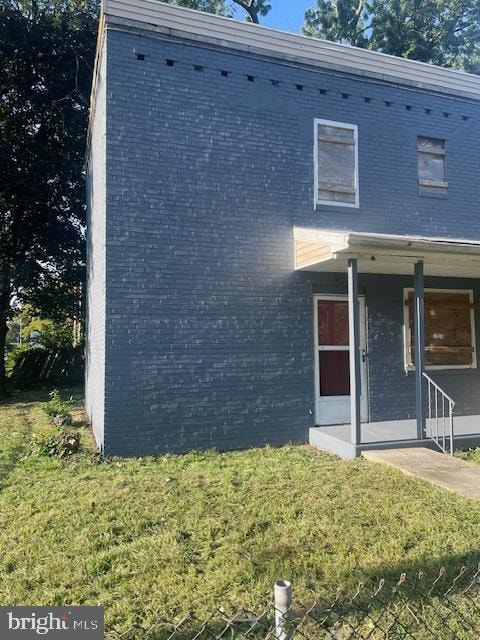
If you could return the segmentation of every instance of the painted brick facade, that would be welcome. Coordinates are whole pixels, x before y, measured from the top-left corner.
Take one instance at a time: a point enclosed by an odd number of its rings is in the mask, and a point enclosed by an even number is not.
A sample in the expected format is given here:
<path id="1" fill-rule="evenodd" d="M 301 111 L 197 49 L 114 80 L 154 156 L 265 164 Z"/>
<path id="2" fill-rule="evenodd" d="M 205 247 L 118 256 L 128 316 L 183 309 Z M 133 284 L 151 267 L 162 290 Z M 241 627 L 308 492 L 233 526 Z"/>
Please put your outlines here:
<path id="1" fill-rule="evenodd" d="M 106 308 L 106 132 L 106 56 L 102 55 L 98 78 L 96 106 L 91 134 L 92 140 L 90 147 L 87 176 L 88 230 L 87 259 L 87 320 L 85 402 L 87 413 L 91 421 L 97 443 L 102 446 L 104 437 L 105 399 L 105 346 Z"/>
<path id="2" fill-rule="evenodd" d="M 111 29 L 107 33 L 106 290 L 105 454 L 138 455 L 212 447 L 224 449 L 307 441 L 309 427 L 314 425 L 313 325 L 312 293 L 346 293 L 346 276 L 294 272 L 293 226 L 480 239 L 480 219 L 476 211 L 480 195 L 479 104 L 334 72 L 320 71 L 159 36 Z M 377 420 L 414 417 L 414 376 L 404 374 L 402 348 L 403 286 L 411 286 L 413 277 L 361 276 L 360 285 L 367 298 L 368 314 L 370 419 Z M 359 128 L 360 209 L 313 206 L 313 118 L 321 118 L 356 124 Z M 417 135 L 446 139 L 449 190 L 447 199 L 419 197 L 417 181 Z M 477 371 L 443 373 L 445 390 L 455 393 L 463 410 L 480 412 Z M 427 286 L 473 288 L 480 294 L 476 282 L 427 280 Z"/>

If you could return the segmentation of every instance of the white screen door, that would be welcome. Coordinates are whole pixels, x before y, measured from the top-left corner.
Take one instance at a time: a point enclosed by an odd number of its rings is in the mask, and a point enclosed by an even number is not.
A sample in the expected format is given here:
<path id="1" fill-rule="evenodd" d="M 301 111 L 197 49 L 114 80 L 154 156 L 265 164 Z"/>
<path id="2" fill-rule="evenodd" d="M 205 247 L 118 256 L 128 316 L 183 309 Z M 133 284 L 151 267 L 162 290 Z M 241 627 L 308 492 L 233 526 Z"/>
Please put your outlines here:
<path id="1" fill-rule="evenodd" d="M 348 301 L 346 296 L 319 296 L 314 297 L 315 313 L 315 384 L 316 406 L 316 424 L 320 425 L 339 424 L 346 424 L 350 422 L 350 385 L 349 356 L 349 328 Z M 367 379 L 366 364 L 366 323 L 365 302 L 364 298 L 360 296 L 360 329 L 361 367 L 361 420 L 366 422 L 368 409 L 366 383 Z"/>

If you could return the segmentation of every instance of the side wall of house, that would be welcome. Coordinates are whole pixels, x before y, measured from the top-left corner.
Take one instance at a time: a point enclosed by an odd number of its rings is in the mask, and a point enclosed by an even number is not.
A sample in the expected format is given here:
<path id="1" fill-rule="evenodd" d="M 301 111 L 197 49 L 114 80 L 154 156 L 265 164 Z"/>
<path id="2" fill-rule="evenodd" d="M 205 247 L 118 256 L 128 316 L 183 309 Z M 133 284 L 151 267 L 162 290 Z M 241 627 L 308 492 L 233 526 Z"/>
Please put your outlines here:
<path id="1" fill-rule="evenodd" d="M 106 270 L 106 42 L 105 40 L 98 72 L 97 92 L 95 102 L 87 171 L 87 330 L 86 353 L 86 409 L 91 422 L 98 446 L 103 446 L 104 430 L 105 381 L 105 362 Z"/>
<path id="2" fill-rule="evenodd" d="M 313 293 L 333 283 L 342 284 L 344 277 L 294 272 L 293 226 L 475 238 L 480 240 L 480 218 L 475 211 L 480 198 L 480 156 L 477 151 L 480 128 L 477 104 L 329 72 L 321 72 L 149 35 L 109 31 L 108 280 L 107 346 L 106 453 L 135 455 L 210 447 L 222 449 L 305 441 L 314 422 Z M 409 415 L 413 406 L 412 377 L 404 375 L 401 342 L 402 302 L 391 308 L 393 279 L 369 280 L 371 354 L 370 389 L 372 419 Z M 316 210 L 313 205 L 313 145 L 315 117 L 351 123 L 359 126 L 360 209 L 326 206 Z M 417 178 L 417 134 L 446 139 L 449 189 L 447 199 L 419 197 Z"/>

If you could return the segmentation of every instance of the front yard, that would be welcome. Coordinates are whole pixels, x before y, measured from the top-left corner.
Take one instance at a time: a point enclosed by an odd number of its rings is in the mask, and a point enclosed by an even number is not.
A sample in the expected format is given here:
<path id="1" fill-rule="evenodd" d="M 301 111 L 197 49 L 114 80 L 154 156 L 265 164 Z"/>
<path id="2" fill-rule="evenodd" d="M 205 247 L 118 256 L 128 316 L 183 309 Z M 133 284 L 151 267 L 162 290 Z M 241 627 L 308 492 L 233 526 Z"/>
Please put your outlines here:
<path id="1" fill-rule="evenodd" d="M 1 552 L 0 597 L 1 604 L 104 604 L 108 626 L 121 630 L 136 621 L 147 622 L 161 612 L 171 618 L 193 608 L 201 615 L 218 605 L 260 609 L 275 580 L 282 578 L 293 580 L 298 596 L 308 589 L 334 594 L 337 586 L 418 570 L 435 571 L 443 564 L 453 572 L 463 564 L 478 562 L 480 505 L 405 476 L 399 472 L 361 460 L 346 463 L 307 447 L 290 446 L 223 454 L 212 452 L 144 459 L 100 461 L 93 454 L 93 442 L 87 429 L 83 428 L 84 451 L 66 462 L 32 449 L 32 439 L 48 422 L 39 402 L 48 394 L 22 394 L 0 410 L 0 548 Z M 80 398 L 78 394 L 76 418 L 81 419 Z"/>
<path id="2" fill-rule="evenodd" d="M 476 448 L 465 451 L 459 451 L 454 454 L 465 460 L 478 464 L 480 464 L 480 448 Z"/>

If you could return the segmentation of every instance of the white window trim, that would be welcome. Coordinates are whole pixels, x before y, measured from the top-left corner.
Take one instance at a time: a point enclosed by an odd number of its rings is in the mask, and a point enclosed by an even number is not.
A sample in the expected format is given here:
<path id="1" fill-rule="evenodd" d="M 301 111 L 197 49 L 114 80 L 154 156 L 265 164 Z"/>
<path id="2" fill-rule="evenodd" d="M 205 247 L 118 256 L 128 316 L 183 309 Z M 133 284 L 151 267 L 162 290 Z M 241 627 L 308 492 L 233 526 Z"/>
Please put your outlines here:
<path id="1" fill-rule="evenodd" d="M 409 293 L 415 292 L 413 288 L 404 288 L 403 302 L 404 308 L 404 324 L 403 328 L 404 338 L 404 366 L 406 371 L 415 371 L 415 365 L 410 362 L 409 346 L 411 341 L 411 333 L 409 321 L 409 308 L 407 304 Z M 427 370 L 473 369 L 477 369 L 476 341 L 475 318 L 474 309 L 470 309 L 471 343 L 473 350 L 472 365 L 431 365 L 425 366 Z M 431 288 L 425 288 L 425 293 L 429 292 L 448 293 L 469 294 L 470 305 L 474 303 L 473 289 L 453 289 Z"/>
<path id="2" fill-rule="evenodd" d="M 324 119 L 314 118 L 314 177 L 314 207 L 323 206 L 336 206 L 354 208 L 359 208 L 359 180 L 358 169 L 359 165 L 358 158 L 358 125 L 338 122 Z M 333 126 L 337 128 L 341 128 L 350 130 L 354 132 L 355 175 L 355 202 L 351 203 L 335 201 L 327 201 L 318 199 L 319 185 L 318 147 L 318 131 L 319 125 Z"/>

